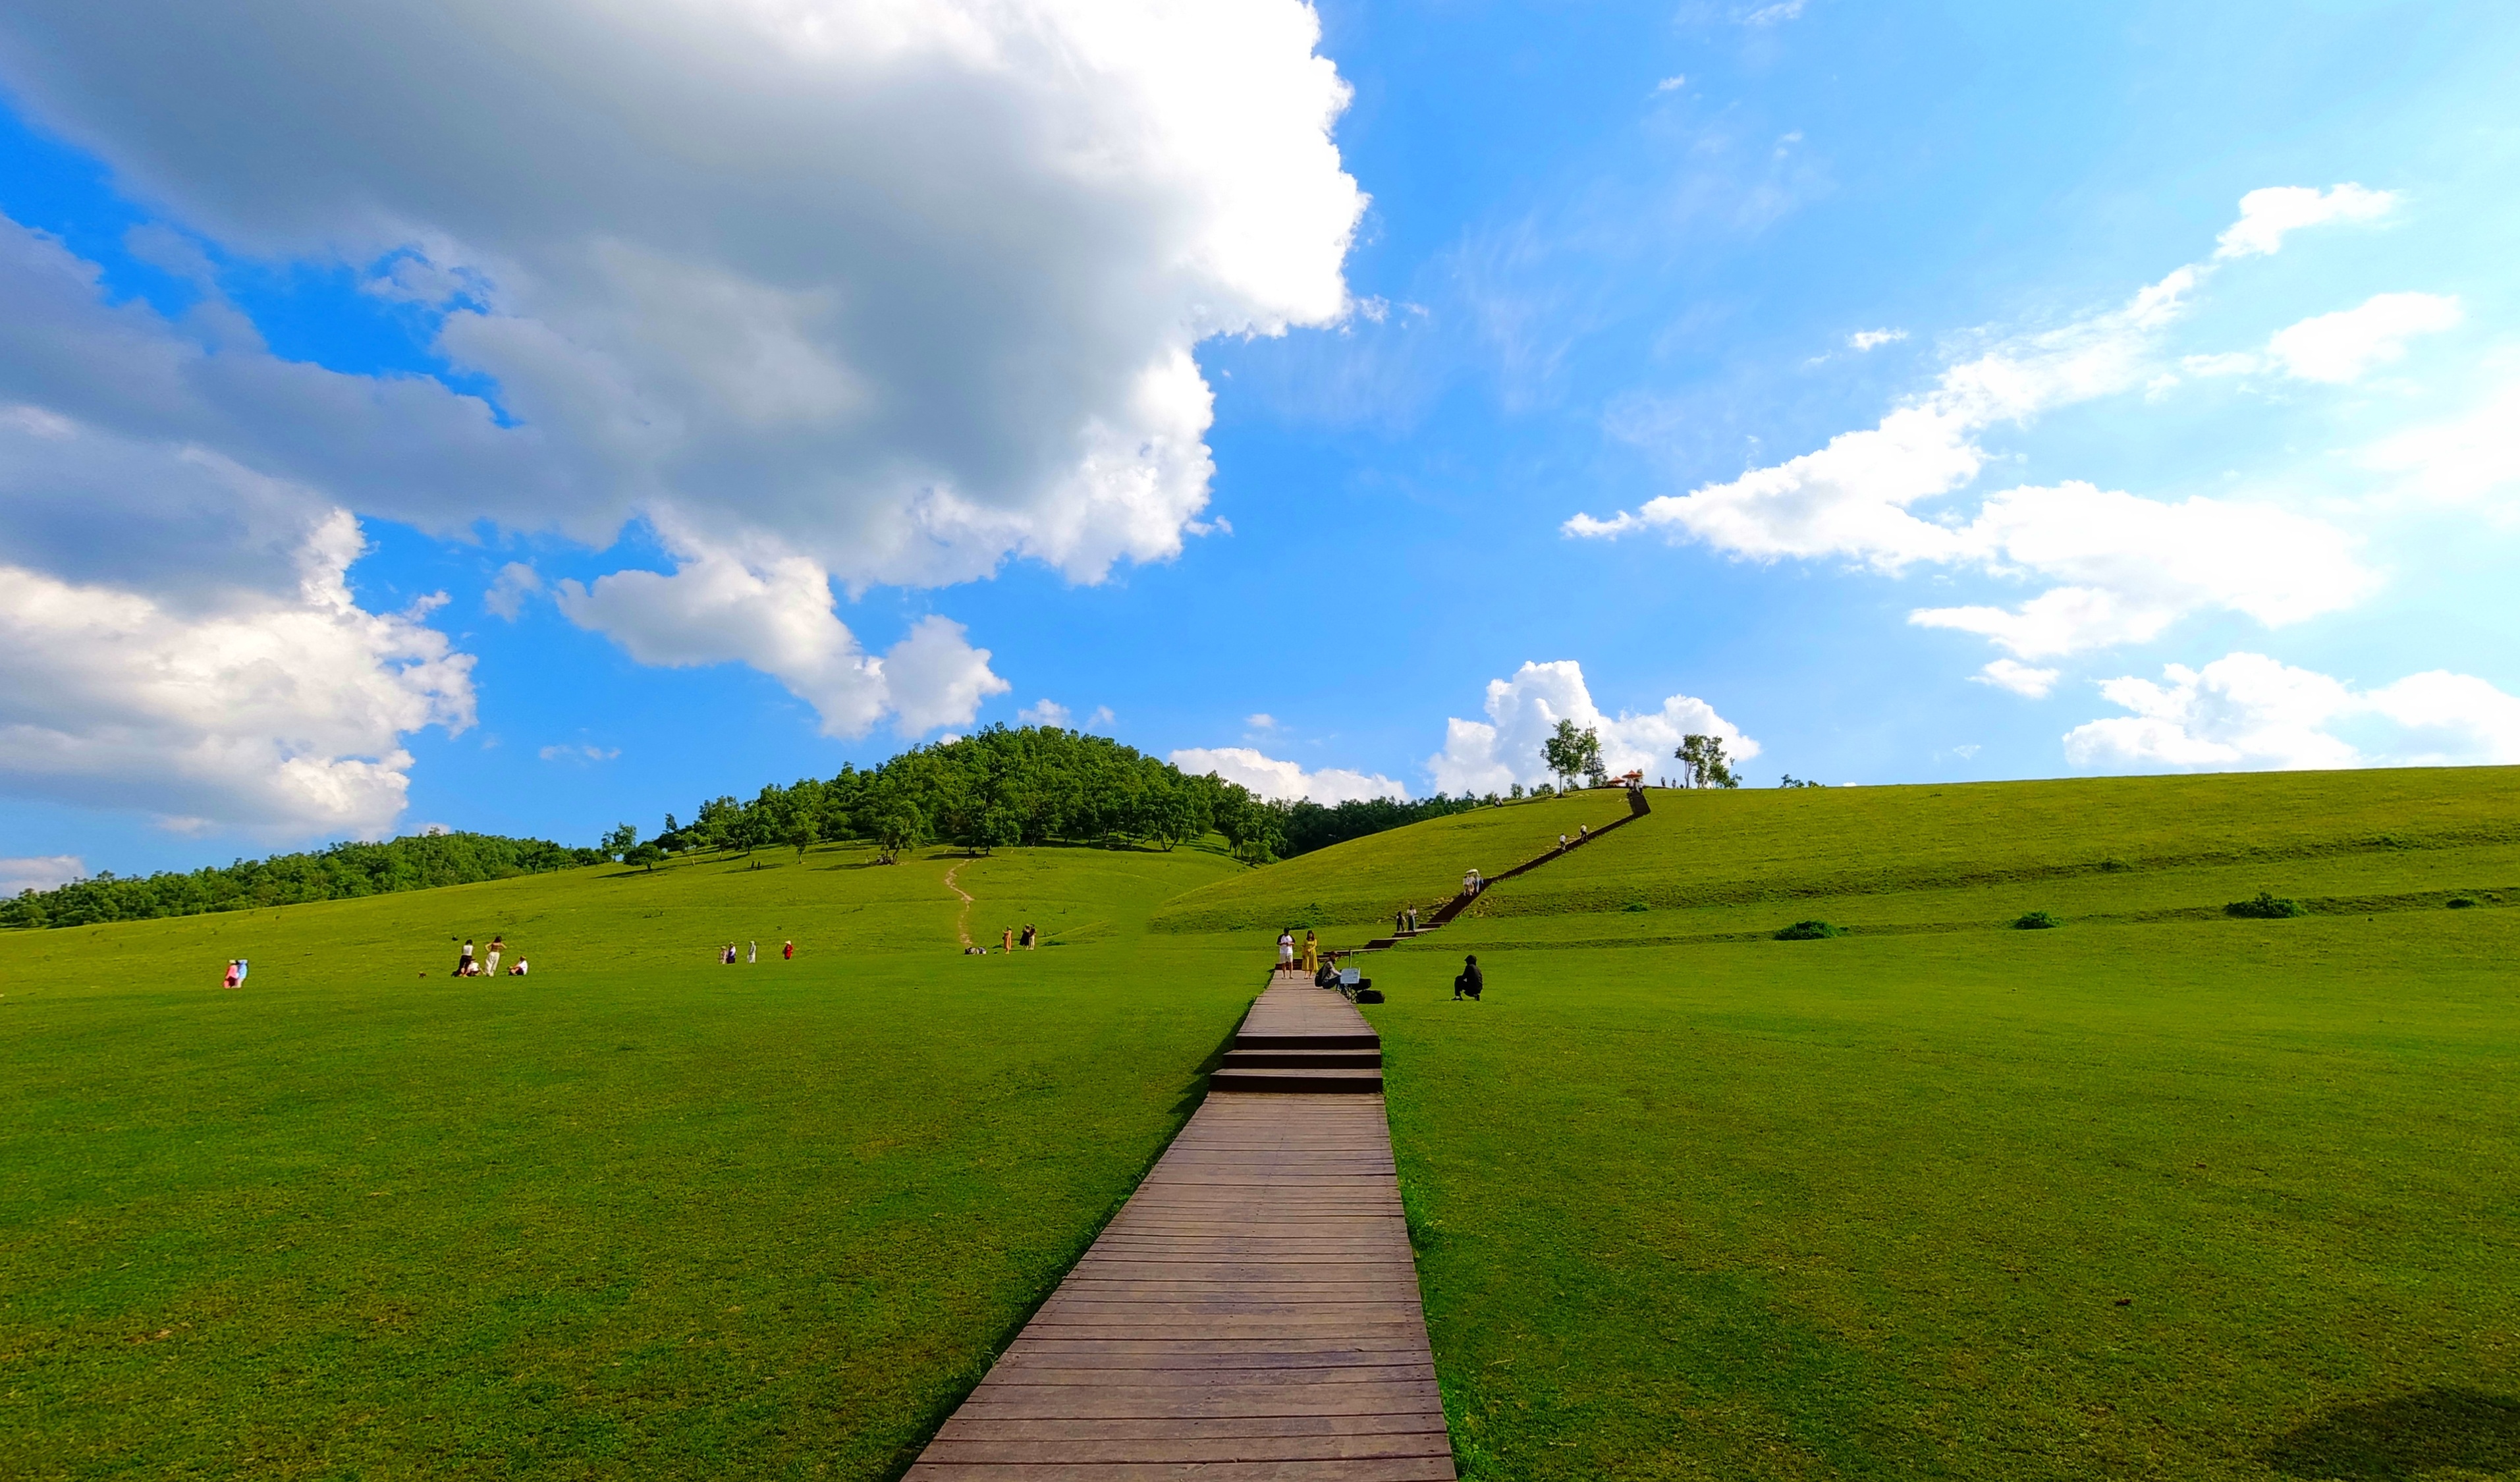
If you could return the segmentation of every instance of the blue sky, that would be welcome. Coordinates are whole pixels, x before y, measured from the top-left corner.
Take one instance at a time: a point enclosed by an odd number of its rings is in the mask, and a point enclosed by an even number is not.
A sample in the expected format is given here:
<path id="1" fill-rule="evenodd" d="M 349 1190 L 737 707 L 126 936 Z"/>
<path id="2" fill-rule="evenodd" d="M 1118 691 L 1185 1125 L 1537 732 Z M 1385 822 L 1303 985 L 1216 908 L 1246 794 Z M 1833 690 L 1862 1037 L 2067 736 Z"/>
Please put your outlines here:
<path id="1" fill-rule="evenodd" d="M 1789 773 L 1847 785 L 2155 770 L 2520 760 L 2510 585 L 2520 456 L 2520 123 L 2506 100 L 2520 14 L 2482 6 L 1602 6 L 1041 7 L 1026 27 L 939 5 L 906 37 L 838 7 L 810 26 L 666 3 L 607 12 L 556 0 L 382 22 L 261 0 L 225 15 L 112 27 L 65 5 L 0 19 L 0 563 L 9 566 L 0 844 L 10 877 L 173 867 L 430 823 L 572 839 L 984 724 L 1049 714 L 1280 791 L 1325 797 L 1537 780 L 1537 733 L 1570 713 L 1651 771 L 1686 729 L 1732 735 L 1753 786 Z"/>

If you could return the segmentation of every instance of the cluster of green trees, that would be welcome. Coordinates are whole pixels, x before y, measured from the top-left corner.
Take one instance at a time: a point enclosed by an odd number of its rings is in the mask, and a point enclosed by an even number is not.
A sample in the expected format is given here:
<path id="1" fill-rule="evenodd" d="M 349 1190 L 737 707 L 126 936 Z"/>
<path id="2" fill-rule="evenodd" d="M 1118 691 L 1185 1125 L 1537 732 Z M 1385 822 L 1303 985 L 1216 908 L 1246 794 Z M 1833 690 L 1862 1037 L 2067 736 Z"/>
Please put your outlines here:
<path id="1" fill-rule="evenodd" d="M 1195 777 L 1109 739 L 1056 728 L 992 726 L 966 738 L 913 748 L 873 769 L 845 765 L 835 778 L 766 786 L 749 802 L 730 795 L 705 800 L 689 823 L 667 814 L 663 832 L 642 844 L 636 827 L 624 824 L 604 840 L 608 855 L 651 866 L 675 853 L 791 847 L 800 853 L 817 842 L 862 840 L 875 843 L 886 861 L 929 841 L 978 849 L 1050 843 L 1150 844 L 1167 849 L 1219 831 L 1238 856 L 1259 863 L 1283 853 L 1290 811 L 1212 775 Z"/>
<path id="2" fill-rule="evenodd" d="M 1595 787 L 1604 785 L 1608 780 L 1596 728 L 1578 728 L 1571 720 L 1561 719 L 1543 744 L 1543 764 L 1568 787 L 1579 778 Z M 1709 787 L 1737 788 L 1739 785 L 1721 737 L 1689 733 L 1673 754 L 1683 767 L 1683 786 L 1696 788 Z M 1786 786 L 1796 785 L 1789 778 Z"/>
<path id="3" fill-rule="evenodd" d="M 46 891 L 28 891 L 0 904 L 0 927 L 60 927 L 182 916 L 359 897 L 492 879 L 602 861 L 602 853 L 539 840 L 457 832 L 409 836 L 382 843 L 342 842 L 319 851 L 288 854 L 188 872 L 118 877 L 110 871 Z"/>
<path id="4" fill-rule="evenodd" d="M 1403 801 L 1384 799 L 1353 800 L 1330 806 L 1299 801 L 1284 810 L 1282 854 L 1290 857 L 1365 835 L 1499 802 L 1494 796 L 1483 799 L 1467 795 L 1452 797 L 1439 793 L 1424 799 Z"/>

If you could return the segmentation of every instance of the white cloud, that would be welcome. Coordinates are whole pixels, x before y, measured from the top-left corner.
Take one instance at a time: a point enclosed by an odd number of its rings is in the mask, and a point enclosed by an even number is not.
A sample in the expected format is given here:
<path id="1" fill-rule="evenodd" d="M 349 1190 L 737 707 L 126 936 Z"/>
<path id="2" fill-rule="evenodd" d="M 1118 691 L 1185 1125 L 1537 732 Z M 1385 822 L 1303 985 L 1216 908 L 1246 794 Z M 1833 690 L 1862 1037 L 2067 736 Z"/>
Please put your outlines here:
<path id="1" fill-rule="evenodd" d="M 1931 389 L 1900 403 L 1873 427 L 1842 432 L 1819 450 L 1602 519 L 1581 513 L 1564 523 L 1566 534 L 1604 539 L 1654 530 L 1751 560 L 1842 557 L 1893 576 L 1919 562 L 1971 566 L 1999 576 L 2043 578 L 2058 584 L 2013 608 L 1977 606 L 1918 609 L 1912 622 L 1983 634 L 2020 659 L 2151 638 L 2187 613 L 2225 607 L 2276 625 L 2352 605 L 2376 587 L 2341 530 L 2269 505 L 2195 498 L 2173 504 L 2077 481 L 1989 495 L 1971 518 L 1924 516 L 1911 508 L 1973 483 L 1990 460 L 1982 434 L 2064 406 L 2160 383 L 2160 338 L 2211 266 L 2182 266 L 2120 305 L 2046 333 L 2014 337 L 1942 373 Z M 2262 220 L 2243 241 L 2280 243 L 2280 230 L 2311 223 L 2300 205 L 2252 194 Z M 2323 209 L 2339 217 L 2366 208 L 2343 186 Z M 2417 317 L 2397 309 L 2392 324 Z"/>
<path id="2" fill-rule="evenodd" d="M 2052 668 L 2039 668 L 2007 658 L 1998 658 L 1984 665 L 1978 675 L 1972 677 L 1973 682 L 1988 684 L 2030 698 L 2043 698 L 2051 692 L 2060 672 Z"/>
<path id="3" fill-rule="evenodd" d="M 600 578 L 589 588 L 565 579 L 554 591 L 560 607 L 571 621 L 615 639 L 641 663 L 676 668 L 738 660 L 776 678 L 819 711 L 824 735 L 862 737 L 889 712 L 904 736 L 972 720 L 982 699 L 1011 687 L 988 669 L 989 651 L 970 648 L 962 626 L 935 614 L 923 618 L 882 659 L 868 655 L 836 614 L 829 578 L 816 562 L 797 556 L 753 560 L 685 538 L 673 542 L 678 563 L 673 574 L 628 569 Z"/>
<path id="4" fill-rule="evenodd" d="M 561 743 L 541 747 L 538 752 L 539 758 L 547 762 L 566 762 L 577 765 L 586 765 L 617 758 L 620 753 L 618 748 L 603 748 L 590 743 Z"/>
<path id="5" fill-rule="evenodd" d="M 1404 786 L 1378 774 L 1371 775 L 1343 769 L 1325 769 L 1307 773 L 1297 762 L 1274 759 L 1246 746 L 1173 750 L 1168 760 L 1185 772 L 1195 776 L 1211 773 L 1246 787 L 1261 797 L 1314 802 L 1328 807 L 1353 799 L 1384 798 L 1406 800 L 1409 794 Z"/>
<path id="6" fill-rule="evenodd" d="M 1750 11 L 1741 18 L 1741 23 L 1755 27 L 1775 25 L 1800 18 L 1808 0 L 1778 0 L 1774 3 Z"/>
<path id="7" fill-rule="evenodd" d="M 1516 783 L 1528 786 L 1552 780 L 1542 758 L 1542 745 L 1561 719 L 1598 732 L 1606 770 L 1615 775 L 1642 768 L 1650 776 L 1670 758 L 1686 734 L 1703 734 L 1724 738 L 1730 756 L 1738 762 L 1757 756 L 1762 748 L 1701 699 L 1680 695 L 1669 696 L 1655 712 L 1607 716 L 1594 703 L 1578 661 L 1527 662 L 1509 679 L 1492 680 L 1487 686 L 1484 722 L 1448 718 L 1445 747 L 1427 762 L 1438 790 L 1455 793 L 1504 792 Z"/>
<path id="8" fill-rule="evenodd" d="M 2396 362 L 2406 354 L 2406 341 L 2417 335 L 2439 333 L 2457 327 L 2464 315 L 2456 297 L 2419 292 L 2394 292 L 2375 295 L 2356 308 L 2306 319 L 2272 335 L 2268 347 L 2270 359 L 2290 377 L 2329 383 L 2351 383 L 2375 367 Z"/>
<path id="9" fill-rule="evenodd" d="M 2452 419 L 2414 427 L 2381 439 L 2361 452 L 2364 467 L 2405 475 L 2398 489 L 2400 495 L 2432 502 L 2464 503 L 2500 491 L 2520 488 L 2520 379 L 2491 388 L 2471 411 Z"/>
<path id="10" fill-rule="evenodd" d="M 0 899 L 12 899 L 28 890 L 46 891 L 86 876 L 82 857 L 70 855 L 60 856 L 0 858 Z"/>
<path id="11" fill-rule="evenodd" d="M 1850 335 L 1847 341 L 1850 347 L 1860 352 L 1867 352 L 1881 345 L 1903 341 L 1910 337 L 1905 329 L 1885 328 L 1880 330 L 1861 331 Z"/>
<path id="12" fill-rule="evenodd" d="M 1067 728 L 1072 717 L 1068 707 L 1046 697 L 1032 705 L 1020 708 L 1017 712 L 1017 720 L 1020 725 L 1059 728 Z"/>
<path id="13" fill-rule="evenodd" d="M 100 807 L 141 809 L 179 830 L 222 826 L 276 838 L 325 831 L 382 835 L 403 809 L 412 758 L 399 737 L 433 724 L 458 734 L 474 720 L 471 656 L 453 652 L 444 636 L 406 617 L 363 612 L 349 595 L 344 573 L 363 549 L 357 525 L 346 512 L 336 512 L 307 533 L 298 551 L 298 579 L 291 591 L 270 594 L 237 586 L 161 598 L 107 584 L 74 583 L 28 567 L 0 567 L 0 789 Z"/>
<path id="14" fill-rule="evenodd" d="M 2253 653 L 2235 652 L 2197 669 L 2170 664 L 2163 684 L 2127 676 L 2101 684 L 2103 696 L 2134 714 L 2092 721 L 2066 734 L 2066 758 L 2076 766 L 2128 765 L 2183 768 L 2327 768 L 2381 764 L 2506 763 L 2520 760 L 2520 700 L 2479 678 L 2433 670 L 2364 693 L 2331 677 Z M 2330 729 L 2352 720 L 2380 726 L 2395 743 L 2368 753 Z"/>
<path id="15" fill-rule="evenodd" d="M 881 671 L 899 734 L 909 738 L 945 725 L 968 725 L 986 698 L 1009 691 L 1012 687 L 989 669 L 990 651 L 970 647 L 964 625 L 931 613 L 915 624 L 907 636 L 886 652 Z"/>
<path id="16" fill-rule="evenodd" d="M 1655 95 L 1663 95 L 1686 88 L 1688 78 L 1683 74 L 1676 74 L 1659 80 L 1654 89 Z"/>
<path id="17" fill-rule="evenodd" d="M 1184 0 L 1115 7 L 1077 0 L 975 0 L 908 7 L 533 0 L 422 10 L 244 0 L 214 16 L 185 5 L 0 19 L 0 82 L 28 117 L 101 156 L 134 197 L 162 204 L 181 235 L 234 257 L 361 264 L 371 292 L 445 313 L 435 348 L 495 387 L 501 412 L 426 378 L 344 376 L 270 356 L 240 313 L 214 297 L 171 324 L 138 301 L 107 305 L 96 271 L 36 235 L 0 225 L 0 408 L 17 403 L 99 431 L 94 448 L 184 449 L 270 487 L 232 501 L 268 525 L 296 498 L 451 532 L 483 521 L 607 544 L 628 519 L 647 520 L 680 549 L 723 552 L 757 587 L 739 606 L 793 606 L 736 625 L 844 731 L 878 701 L 832 634 L 825 582 L 934 584 L 988 576 L 1008 558 L 1043 561 L 1079 582 L 1177 553 L 1208 499 L 1211 398 L 1192 352 L 1202 338 L 1335 323 L 1351 309 L 1341 265 L 1365 203 L 1330 136 L 1349 96 L 1299 0 Z M 709 566 L 641 622 L 599 601 L 578 610 L 639 635 L 633 652 L 726 654 L 722 570 Z M 967 665 L 936 682 L 940 715 L 982 680 Z M 172 499 L 205 498 L 217 479 L 198 473 Z M 93 563 L 99 541 L 49 539 Z M 233 46 L 237 34 L 288 37 L 286 46 Z"/>
<path id="18" fill-rule="evenodd" d="M 1110 706 L 1105 705 L 1097 707 L 1087 718 L 1084 729 L 1088 731 L 1107 733 L 1117 719 Z"/>
<path id="19" fill-rule="evenodd" d="M 2218 238 L 2217 260 L 2276 253 L 2290 232 L 2333 221 L 2367 221 L 2385 216 L 2395 208 L 2398 200 L 2392 192 L 2370 190 L 2348 182 L 2323 191 L 2307 187 L 2272 187 L 2251 191 L 2240 200 L 2240 218 Z"/>
<path id="20" fill-rule="evenodd" d="M 1266 732 L 1275 730 L 1280 725 L 1275 717 L 1265 712 L 1257 712 L 1246 717 L 1245 725 L 1253 731 Z"/>
<path id="21" fill-rule="evenodd" d="M 530 595 L 543 590 L 543 583 L 538 573 L 526 563 L 510 561 L 504 565 L 483 595 L 483 607 L 494 615 L 512 621 L 520 615 L 525 601 Z"/>
<path id="22" fill-rule="evenodd" d="M 2019 488 L 1991 496 L 1974 521 L 1957 531 L 1962 551 L 1996 569 L 2016 570 L 2065 582 L 2011 609 L 1984 606 L 1919 609 L 1910 615 L 1914 624 L 1980 633 L 2019 658 L 2041 658 L 2156 637 L 2186 612 L 2215 608 L 2238 611 L 2274 627 L 2352 606 L 2374 590 L 2378 578 L 2358 561 L 2353 540 L 2333 526 L 2272 506 L 2193 498 L 2174 505 L 2076 482 L 2049 488 Z"/>

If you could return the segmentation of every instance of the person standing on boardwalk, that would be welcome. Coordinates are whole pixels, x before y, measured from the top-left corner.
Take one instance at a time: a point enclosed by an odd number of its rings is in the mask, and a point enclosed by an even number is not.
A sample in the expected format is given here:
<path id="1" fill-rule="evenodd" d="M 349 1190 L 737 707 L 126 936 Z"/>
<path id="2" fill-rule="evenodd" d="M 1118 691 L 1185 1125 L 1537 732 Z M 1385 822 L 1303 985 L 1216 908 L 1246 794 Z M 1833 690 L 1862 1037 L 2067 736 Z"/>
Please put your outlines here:
<path id="1" fill-rule="evenodd" d="M 1457 976 L 1454 986 L 1454 1001 L 1460 1001 L 1465 997 L 1472 1001 L 1480 1001 L 1483 990 L 1483 974 L 1477 964 L 1475 955 L 1465 956 L 1465 964 L 1462 972 Z"/>
<path id="2" fill-rule="evenodd" d="M 1308 975 L 1317 972 L 1319 966 L 1319 946 L 1315 932 L 1308 929 L 1303 940 L 1302 955 L 1302 968 Z"/>
<path id="3" fill-rule="evenodd" d="M 1294 939 L 1289 928 L 1282 931 L 1278 944 L 1279 948 L 1279 961 L 1281 968 L 1287 968 L 1293 966 L 1295 955 Z"/>

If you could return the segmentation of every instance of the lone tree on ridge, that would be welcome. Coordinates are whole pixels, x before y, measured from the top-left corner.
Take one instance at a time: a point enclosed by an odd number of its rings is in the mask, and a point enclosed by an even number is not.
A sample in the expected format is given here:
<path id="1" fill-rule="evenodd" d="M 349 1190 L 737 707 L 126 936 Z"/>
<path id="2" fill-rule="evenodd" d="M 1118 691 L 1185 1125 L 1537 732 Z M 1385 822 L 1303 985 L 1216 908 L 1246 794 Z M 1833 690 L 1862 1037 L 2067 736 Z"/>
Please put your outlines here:
<path id="1" fill-rule="evenodd" d="M 1739 785 L 1725 754 L 1723 738 L 1690 733 L 1673 754 L 1683 765 L 1684 786 L 1736 788 Z"/>
<path id="2" fill-rule="evenodd" d="M 1560 719 L 1553 733 L 1543 743 L 1543 763 L 1567 786 L 1571 786 L 1574 778 L 1604 776 L 1598 734 L 1591 728 L 1578 729 L 1571 719 Z"/>

